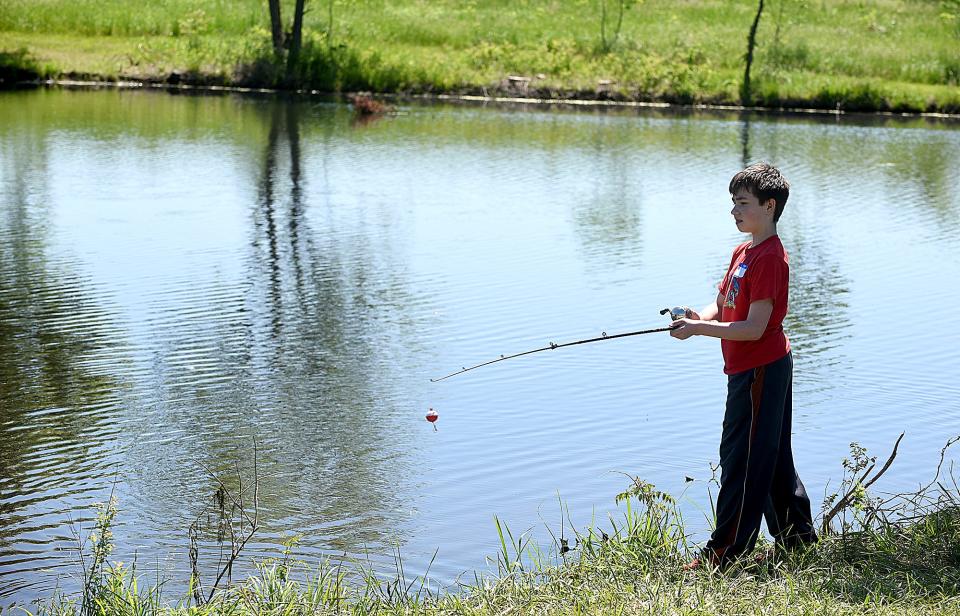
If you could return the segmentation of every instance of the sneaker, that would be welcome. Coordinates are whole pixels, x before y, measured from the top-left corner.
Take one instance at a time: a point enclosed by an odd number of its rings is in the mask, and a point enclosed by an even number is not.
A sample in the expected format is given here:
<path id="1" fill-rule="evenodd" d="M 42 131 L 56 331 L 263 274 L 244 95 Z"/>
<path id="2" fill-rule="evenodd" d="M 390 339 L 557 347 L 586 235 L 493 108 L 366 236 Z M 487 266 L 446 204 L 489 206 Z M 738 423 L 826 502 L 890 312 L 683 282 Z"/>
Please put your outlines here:
<path id="1" fill-rule="evenodd" d="M 754 564 L 760 565 L 772 563 L 776 560 L 777 553 L 775 548 L 772 547 L 767 549 L 756 552 L 753 557 Z"/>
<path id="2" fill-rule="evenodd" d="M 694 571 L 708 568 L 713 569 L 723 569 L 722 564 L 714 552 L 706 550 L 682 567 L 683 571 Z"/>

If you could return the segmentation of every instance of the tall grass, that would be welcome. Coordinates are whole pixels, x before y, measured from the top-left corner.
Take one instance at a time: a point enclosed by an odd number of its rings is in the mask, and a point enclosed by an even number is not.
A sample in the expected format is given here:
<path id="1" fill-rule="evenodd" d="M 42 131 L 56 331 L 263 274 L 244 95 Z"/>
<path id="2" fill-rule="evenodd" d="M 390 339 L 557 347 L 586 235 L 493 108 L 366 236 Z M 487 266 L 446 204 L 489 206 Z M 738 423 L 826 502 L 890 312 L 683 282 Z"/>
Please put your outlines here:
<path id="1" fill-rule="evenodd" d="M 266 5 L 258 0 L 172 0 L 142 5 L 128 0 L 6 0 L 0 15 L 0 49 L 25 46 L 41 60 L 52 62 L 63 72 L 162 79 L 174 70 L 194 75 L 197 80 L 254 85 L 395 92 L 497 92 L 546 96 L 606 97 L 680 102 L 737 103 L 747 33 L 756 7 L 752 0 L 707 0 L 679 3 L 669 0 L 648 0 L 627 10 L 616 46 L 603 46 L 599 1 L 507 0 L 468 1 L 442 0 L 334 0 L 333 23 L 319 4 L 306 14 L 307 47 L 302 65 L 293 80 L 285 80 L 270 46 Z M 753 76 L 757 101 L 766 106 L 799 105 L 846 109 L 960 111 L 960 26 L 960 9 L 954 0 L 878 0 L 870 2 L 839 0 L 771 0 L 759 27 Z M 514 74 L 532 79 L 522 91 L 510 90 L 504 77 Z M 284 5 L 289 20 L 292 2 Z"/>
<path id="2" fill-rule="evenodd" d="M 257 0 L 166 0 L 162 2 L 136 3 L 124 0 L 4 0 L 4 10 L 0 12 L 0 30 L 25 32 L 71 34 L 94 37 L 113 36 L 178 36 L 198 27 L 207 32 L 215 32 L 225 35 L 242 34 L 250 28 L 266 21 L 265 4 Z"/>
<path id="3" fill-rule="evenodd" d="M 771 546 L 760 544 L 758 551 L 774 555 L 760 562 L 748 557 L 723 573 L 710 569 L 684 573 L 682 566 L 693 553 L 674 499 L 637 478 L 616 500 L 624 504 L 619 518 L 561 535 L 548 546 L 538 546 L 523 535 L 516 535 L 499 519 L 494 520 L 501 545 L 494 574 L 481 575 L 451 591 L 431 586 L 429 575 L 409 579 L 397 552 L 392 576 L 373 570 L 367 563 L 357 561 L 351 569 L 325 561 L 313 568 L 292 558 L 289 542 L 281 556 L 261 562 L 252 576 L 217 592 L 208 603 L 192 604 L 189 597 L 172 604 L 161 595 L 162 583 L 144 586 L 135 569 L 113 564 L 85 577 L 89 585 L 82 602 L 59 596 L 40 606 L 38 614 L 64 616 L 91 614 L 291 615 L 308 614 L 818 614 L 940 614 L 960 612 L 960 491 L 954 478 L 935 477 L 927 487 L 914 494 L 879 496 L 856 490 L 863 466 L 876 462 L 861 449 L 853 449 L 854 464 L 845 463 L 844 491 L 852 487 L 857 495 L 836 526 L 814 546 L 788 553 L 767 550 Z"/>
<path id="4" fill-rule="evenodd" d="M 400 564 L 393 579 L 361 568 L 361 575 L 350 575 L 327 561 L 312 569 L 303 563 L 267 561 L 248 579 L 219 593 L 212 602 L 197 607 L 186 600 L 171 604 L 163 600 L 156 585 L 143 590 L 135 572 L 118 566 L 109 571 L 95 610 L 84 612 L 79 604 L 61 598 L 43 606 L 39 613 L 61 616 L 86 613 L 151 615 L 156 614 L 580 614 L 940 614 L 960 611 L 960 596 L 957 589 L 960 512 L 949 509 L 912 524 L 830 537 L 813 549 L 761 565 L 751 563 L 724 574 L 709 570 L 686 574 L 680 569 L 688 555 L 682 534 L 661 534 L 665 529 L 679 529 L 673 509 L 663 516 L 638 506 L 608 532 L 592 528 L 576 534 L 576 555 L 561 561 L 554 552 L 541 551 L 535 560 L 529 545 L 524 547 L 525 564 L 521 567 L 513 545 L 505 542 L 506 565 L 493 577 L 478 576 L 451 593 L 432 591 L 424 579 L 405 580 Z M 510 532 L 500 524 L 505 537 Z"/>

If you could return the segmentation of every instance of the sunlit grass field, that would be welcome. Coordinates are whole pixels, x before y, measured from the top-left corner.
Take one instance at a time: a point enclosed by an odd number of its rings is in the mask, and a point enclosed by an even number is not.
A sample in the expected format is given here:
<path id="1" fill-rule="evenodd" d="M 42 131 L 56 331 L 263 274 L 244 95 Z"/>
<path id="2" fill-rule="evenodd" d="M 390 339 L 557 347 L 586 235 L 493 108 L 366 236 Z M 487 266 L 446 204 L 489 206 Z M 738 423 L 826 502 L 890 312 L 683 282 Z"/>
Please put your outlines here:
<path id="1" fill-rule="evenodd" d="M 747 35 L 758 5 L 754 0 L 645 0 L 627 8 L 620 34 L 611 44 L 618 0 L 607 0 L 606 47 L 601 40 L 601 0 L 357 0 L 311 0 L 306 5 L 307 54 L 293 86 L 326 90 L 369 90 L 389 92 L 503 91 L 507 75 L 529 77 L 519 92 L 553 96 L 605 97 L 690 103 L 738 103 Z M 846 109 L 960 111 L 960 0 L 768 0 L 759 26 L 753 80 L 755 103 L 768 106 L 809 106 Z M 278 85 L 278 70 L 263 70 L 272 60 L 266 2 L 258 0 L 172 0 L 143 4 L 125 0 L 5 0 L 0 16 L 0 49 L 9 52 L 25 48 L 42 73 L 161 79 L 176 70 L 200 81 L 267 86 Z M 284 2 L 285 20 L 289 24 L 293 2 Z"/>

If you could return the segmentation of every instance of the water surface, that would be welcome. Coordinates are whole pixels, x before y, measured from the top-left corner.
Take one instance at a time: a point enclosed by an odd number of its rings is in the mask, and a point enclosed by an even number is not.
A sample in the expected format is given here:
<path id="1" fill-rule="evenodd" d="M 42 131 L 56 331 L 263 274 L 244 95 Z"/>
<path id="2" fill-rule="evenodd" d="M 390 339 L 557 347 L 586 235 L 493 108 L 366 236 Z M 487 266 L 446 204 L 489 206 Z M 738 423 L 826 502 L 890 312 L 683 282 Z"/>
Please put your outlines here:
<path id="1" fill-rule="evenodd" d="M 798 468 L 816 504 L 835 488 L 851 440 L 884 457 L 900 431 L 908 432 L 896 462 L 878 486 L 894 492 L 930 479 L 943 442 L 960 432 L 959 333 L 942 322 L 960 302 L 960 164 L 958 125 L 914 120 L 407 106 L 380 122 L 356 123 L 346 106 L 314 101 L 110 91 L 37 91 L 0 94 L 0 596 L 4 605 L 77 589 L 76 535 L 85 536 L 98 502 L 118 498 L 114 559 L 161 571 L 171 593 L 181 592 L 188 573 L 188 530 L 223 480 L 234 490 L 258 477 L 261 530 L 241 561 L 278 554 L 285 538 L 303 536 L 293 552 L 311 564 L 326 555 L 365 558 L 388 569 L 398 548 L 408 574 L 422 574 L 436 551 L 430 575 L 437 585 L 483 570 L 498 548 L 493 515 L 546 543 L 561 524 L 561 502 L 578 528 L 605 519 L 629 472 L 678 497 L 695 537 L 706 537 L 710 464 L 716 463 L 725 384 L 717 341 L 653 335 L 547 352 L 491 366 L 434 385 L 428 380 L 463 366 L 548 343 L 663 325 L 663 306 L 709 303 L 739 236 L 731 220 L 727 181 L 746 162 L 764 158 L 781 166 L 794 187 L 779 230 L 791 258 L 791 313 L 786 324 L 796 358 L 794 445 Z M 201 545 L 201 566 L 210 571 L 219 555 L 210 541 Z M 441 412 L 436 432 L 422 419 L 429 406 Z"/>

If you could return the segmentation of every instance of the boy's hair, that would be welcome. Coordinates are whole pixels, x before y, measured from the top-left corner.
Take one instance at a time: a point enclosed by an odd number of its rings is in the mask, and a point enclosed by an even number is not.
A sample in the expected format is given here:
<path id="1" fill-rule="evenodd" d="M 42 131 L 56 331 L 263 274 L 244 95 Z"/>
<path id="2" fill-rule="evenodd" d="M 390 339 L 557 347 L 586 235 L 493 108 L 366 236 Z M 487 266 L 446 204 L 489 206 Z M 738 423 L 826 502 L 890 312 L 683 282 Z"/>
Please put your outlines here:
<path id="1" fill-rule="evenodd" d="M 761 204 L 771 198 L 775 200 L 774 222 L 779 220 L 789 195 L 789 182 L 781 174 L 777 168 L 765 162 L 758 162 L 752 164 L 733 176 L 729 185 L 729 191 L 731 195 L 742 189 L 757 197 Z"/>

